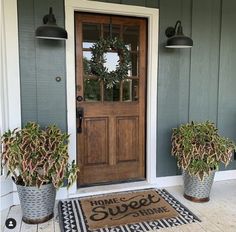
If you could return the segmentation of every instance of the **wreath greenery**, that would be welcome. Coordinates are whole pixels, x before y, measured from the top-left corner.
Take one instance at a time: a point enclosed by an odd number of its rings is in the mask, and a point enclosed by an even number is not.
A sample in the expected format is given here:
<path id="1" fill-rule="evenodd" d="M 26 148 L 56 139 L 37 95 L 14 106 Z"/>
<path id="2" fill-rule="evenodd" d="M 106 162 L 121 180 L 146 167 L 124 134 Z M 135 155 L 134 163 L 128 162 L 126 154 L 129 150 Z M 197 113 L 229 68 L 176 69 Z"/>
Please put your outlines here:
<path id="1" fill-rule="evenodd" d="M 118 83 L 125 78 L 126 78 L 130 69 L 130 54 L 123 41 L 122 41 L 116 37 L 114 38 L 110 38 L 104 39 L 102 38 L 96 43 L 91 47 L 92 57 L 90 63 L 91 70 L 94 75 L 98 76 L 100 80 L 103 80 L 107 88 L 111 88 L 117 83 Z M 117 63 L 116 68 L 115 70 L 109 72 L 107 67 L 104 66 L 106 59 L 103 54 L 108 52 L 111 51 L 117 52 L 119 59 Z"/>

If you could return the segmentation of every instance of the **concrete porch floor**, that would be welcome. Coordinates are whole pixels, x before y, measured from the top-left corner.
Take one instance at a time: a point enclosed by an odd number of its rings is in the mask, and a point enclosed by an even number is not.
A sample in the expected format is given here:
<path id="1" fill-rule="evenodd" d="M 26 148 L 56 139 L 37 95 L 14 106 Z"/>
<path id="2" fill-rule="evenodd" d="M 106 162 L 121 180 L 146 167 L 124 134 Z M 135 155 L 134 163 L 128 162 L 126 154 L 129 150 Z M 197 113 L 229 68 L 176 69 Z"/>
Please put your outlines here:
<path id="1" fill-rule="evenodd" d="M 194 223 L 181 226 L 174 227 L 166 229 L 156 230 L 162 232 L 168 231 L 183 232 L 203 232 L 207 231 L 212 232 L 236 232 L 236 180 L 229 180 L 227 181 L 223 181 L 215 182 L 212 189 L 211 194 L 211 198 L 209 202 L 205 203 L 194 203 L 187 200 L 182 196 L 183 192 L 183 186 L 178 186 L 170 187 L 166 188 L 169 192 L 197 216 L 203 221 L 199 223 Z M 21 210 L 19 205 L 13 206 L 8 210 L 1 211 L 1 231 L 6 232 L 60 232 L 58 220 L 58 214 L 55 206 L 55 218 L 45 223 L 40 224 L 36 225 L 29 225 L 22 222 L 21 217 Z M 11 230 L 8 229 L 4 226 L 6 218 L 11 218 L 9 217 L 17 219 L 17 225 L 15 229 Z"/>

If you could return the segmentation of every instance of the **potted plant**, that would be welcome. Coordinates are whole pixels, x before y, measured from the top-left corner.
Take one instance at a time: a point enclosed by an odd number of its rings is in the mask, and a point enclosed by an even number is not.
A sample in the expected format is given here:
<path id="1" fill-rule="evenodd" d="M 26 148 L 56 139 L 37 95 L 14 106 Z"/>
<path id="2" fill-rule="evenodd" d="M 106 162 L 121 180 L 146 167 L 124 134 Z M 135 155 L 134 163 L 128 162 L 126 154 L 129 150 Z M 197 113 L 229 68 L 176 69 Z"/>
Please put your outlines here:
<path id="1" fill-rule="evenodd" d="M 74 161 L 70 164 L 69 163 L 68 146 L 69 136 L 54 125 L 41 129 L 37 123 L 29 122 L 21 129 L 10 130 L 4 133 L 2 137 L 3 150 L 2 157 L 3 165 L 8 169 L 8 175 L 11 174 L 12 178 L 16 185 L 20 200 L 23 216 L 22 220 L 27 223 L 31 224 L 44 222 L 52 218 L 55 202 L 56 190 L 67 183 L 67 187 L 70 187 L 75 180 L 78 169 Z"/>
<path id="2" fill-rule="evenodd" d="M 235 143 L 228 139 L 220 136 L 217 129 L 213 123 L 206 121 L 207 122 L 197 123 L 193 122 L 182 125 L 178 128 L 173 128 L 172 141 L 172 153 L 177 159 L 177 166 L 183 170 L 184 184 L 184 197 L 195 202 L 204 202 L 209 201 L 209 196 L 215 173 L 218 169 L 220 163 L 228 165 L 231 159 L 232 153 L 235 148 Z"/>

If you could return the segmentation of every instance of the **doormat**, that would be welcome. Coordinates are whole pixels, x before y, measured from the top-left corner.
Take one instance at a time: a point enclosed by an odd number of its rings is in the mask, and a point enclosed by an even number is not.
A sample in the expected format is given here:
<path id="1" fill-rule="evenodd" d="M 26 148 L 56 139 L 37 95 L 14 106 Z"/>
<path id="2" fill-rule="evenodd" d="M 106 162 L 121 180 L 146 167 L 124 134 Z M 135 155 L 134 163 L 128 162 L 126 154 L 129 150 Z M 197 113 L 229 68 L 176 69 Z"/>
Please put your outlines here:
<path id="1" fill-rule="evenodd" d="M 116 232 L 120 231 L 125 232 L 144 232 L 181 225 L 198 221 L 200 221 L 197 217 L 170 194 L 166 190 L 148 189 L 146 190 L 132 191 L 95 196 L 71 199 L 60 201 L 58 203 L 61 232 Z"/>

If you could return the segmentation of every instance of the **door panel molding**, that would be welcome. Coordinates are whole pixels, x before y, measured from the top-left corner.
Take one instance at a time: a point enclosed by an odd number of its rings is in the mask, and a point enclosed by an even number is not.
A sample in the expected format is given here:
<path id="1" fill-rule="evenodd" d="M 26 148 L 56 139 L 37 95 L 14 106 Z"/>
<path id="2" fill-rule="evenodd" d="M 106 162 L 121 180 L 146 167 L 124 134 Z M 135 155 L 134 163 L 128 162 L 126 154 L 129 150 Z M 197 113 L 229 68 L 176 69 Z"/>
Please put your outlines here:
<path id="1" fill-rule="evenodd" d="M 138 126 L 138 117 L 132 117 L 134 116 L 128 117 L 124 117 L 120 116 L 116 118 L 116 123 L 117 133 L 116 138 L 117 136 L 117 163 L 123 162 L 138 161 L 139 161 L 139 157 L 137 157 L 138 151 L 137 152 L 138 146 L 139 135 Z M 124 152 L 125 153 L 127 154 L 125 156 Z"/>
<path id="2" fill-rule="evenodd" d="M 100 118 L 85 118 L 84 121 L 86 131 L 84 131 L 85 135 L 84 137 L 85 137 L 84 141 L 85 147 L 84 149 L 85 159 L 84 163 L 86 166 L 91 165 L 95 165 L 95 163 L 100 164 L 108 164 L 109 160 L 108 153 L 109 155 L 109 149 L 108 140 L 109 136 L 108 127 L 108 119 L 107 117 L 103 118 L 99 117 Z M 95 138 L 96 136 L 96 140 L 95 140 L 91 138 Z"/>
<path id="3" fill-rule="evenodd" d="M 148 55 L 147 60 L 148 60 L 147 69 L 147 113 L 146 117 L 147 123 L 147 129 L 146 140 L 147 138 L 146 151 L 147 156 L 146 165 L 146 174 L 148 183 L 154 183 L 156 179 L 156 130 L 157 122 L 156 124 L 157 110 L 157 84 L 158 50 L 158 40 L 159 10 L 157 9 L 136 6 L 124 5 L 120 5 L 108 3 L 94 2 L 91 5 L 91 1 L 77 0 L 67 0 L 65 3 L 65 26 L 68 33 L 68 39 L 66 42 L 66 56 L 67 78 L 67 109 L 68 131 L 70 135 L 70 145 L 69 143 L 70 160 L 76 159 L 76 119 L 75 104 L 76 106 L 75 97 L 75 87 L 74 83 L 75 79 L 75 58 L 74 53 L 75 49 L 74 32 L 74 11 L 111 14 L 119 15 L 143 17 L 148 18 L 148 44 L 147 51 Z M 69 195 L 77 194 L 77 187 L 75 183 L 72 188 L 69 189 Z"/>

